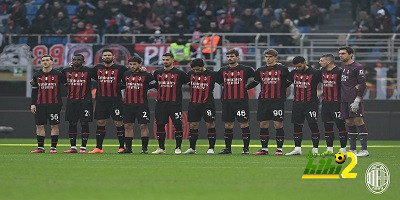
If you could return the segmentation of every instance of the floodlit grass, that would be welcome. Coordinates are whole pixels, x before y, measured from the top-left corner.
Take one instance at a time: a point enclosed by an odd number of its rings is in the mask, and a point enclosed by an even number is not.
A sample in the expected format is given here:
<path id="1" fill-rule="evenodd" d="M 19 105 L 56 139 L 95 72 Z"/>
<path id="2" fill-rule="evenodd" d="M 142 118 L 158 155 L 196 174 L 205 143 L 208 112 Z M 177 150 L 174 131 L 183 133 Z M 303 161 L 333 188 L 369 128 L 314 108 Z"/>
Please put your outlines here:
<path id="1" fill-rule="evenodd" d="M 352 172 L 359 173 L 355 179 L 315 180 L 302 180 L 301 176 L 308 161 L 305 156 L 263 156 L 241 155 L 242 141 L 234 140 L 233 155 L 207 155 L 208 142 L 204 140 L 198 140 L 197 155 L 173 155 L 175 141 L 167 141 L 167 155 L 140 155 L 140 140 L 134 140 L 134 154 L 124 155 L 117 154 L 117 140 L 106 140 L 104 150 L 106 154 L 98 155 L 64 154 L 63 151 L 69 148 L 68 140 L 60 140 L 57 154 L 49 154 L 49 139 L 46 137 L 46 154 L 31 154 L 30 151 L 36 148 L 36 140 L 32 139 L 0 139 L 0 199 L 51 199 L 55 200 L 66 199 L 171 199 L 179 200 L 186 199 L 299 199 L 398 199 L 400 194 L 400 141 L 369 141 L 370 157 L 358 158 L 358 164 Z M 386 192 L 380 195 L 374 195 L 365 187 L 365 171 L 372 162 L 382 162 L 389 168 L 391 175 L 391 181 L 390 186 Z M 284 153 L 291 151 L 293 147 L 293 141 L 285 141 Z M 311 141 L 304 141 L 303 153 L 308 153 L 311 149 Z M 254 139 L 251 148 L 251 152 L 257 151 L 260 143 Z M 156 140 L 150 140 L 149 152 L 156 149 Z M 223 140 L 218 140 L 216 151 L 223 149 Z M 270 154 L 274 153 L 275 141 L 270 141 Z M 90 139 L 88 149 L 92 150 L 95 139 Z M 182 151 L 188 149 L 188 141 L 184 141 Z M 325 150 L 325 142 L 321 140 L 321 146 L 320 151 Z M 346 167 L 349 162 L 343 163 Z M 336 145 L 335 151 L 339 149 Z"/>

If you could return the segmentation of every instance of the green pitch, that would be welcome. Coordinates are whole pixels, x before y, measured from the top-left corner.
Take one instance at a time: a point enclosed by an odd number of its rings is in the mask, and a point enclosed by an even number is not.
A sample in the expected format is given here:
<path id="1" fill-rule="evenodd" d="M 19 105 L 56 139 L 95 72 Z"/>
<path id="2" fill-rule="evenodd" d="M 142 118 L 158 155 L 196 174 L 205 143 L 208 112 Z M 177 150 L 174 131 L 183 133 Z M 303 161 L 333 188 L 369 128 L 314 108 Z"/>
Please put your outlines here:
<path id="1" fill-rule="evenodd" d="M 46 146 L 46 154 L 30 154 L 29 152 L 36 148 L 36 140 L 32 139 L 0 139 L 0 199 L 51 199 L 55 200 L 68 199 L 156 199 L 160 200 L 167 199 L 243 199 L 299 199 L 398 199 L 400 195 L 400 141 L 369 141 L 370 157 L 358 158 L 358 163 L 352 171 L 358 174 L 356 179 L 314 180 L 302 180 L 301 176 L 308 161 L 305 156 L 265 156 L 241 155 L 241 140 L 234 140 L 233 155 L 205 155 L 208 145 L 206 140 L 199 140 L 197 149 L 198 155 L 173 155 L 174 141 L 167 141 L 167 155 L 139 155 L 139 140 L 134 140 L 134 154 L 126 155 L 117 154 L 117 140 L 105 140 L 104 155 L 63 154 L 63 150 L 69 149 L 68 140 L 60 140 L 57 154 L 48 154 L 49 146 Z M 372 162 L 382 162 L 389 168 L 391 177 L 390 186 L 386 192 L 380 195 L 374 195 L 367 188 L 365 184 L 365 171 Z M 291 151 L 293 146 L 293 141 L 285 141 L 284 153 Z M 311 150 L 311 141 L 304 141 L 303 154 Z M 258 140 L 253 139 L 251 149 L 251 153 L 259 149 Z M 150 140 L 149 152 L 156 149 L 156 140 Z M 223 148 L 223 140 L 217 140 L 216 152 Z M 270 153 L 274 153 L 275 141 L 270 141 Z M 325 150 L 325 142 L 321 140 L 321 146 L 320 151 Z M 184 141 L 183 152 L 188 148 L 188 141 Z M 95 140 L 91 139 L 88 144 L 93 144 Z M 88 146 L 89 151 L 95 146 Z M 50 144 L 47 137 L 45 143 Z M 335 151 L 339 149 L 335 145 Z M 343 163 L 346 167 L 348 162 Z"/>

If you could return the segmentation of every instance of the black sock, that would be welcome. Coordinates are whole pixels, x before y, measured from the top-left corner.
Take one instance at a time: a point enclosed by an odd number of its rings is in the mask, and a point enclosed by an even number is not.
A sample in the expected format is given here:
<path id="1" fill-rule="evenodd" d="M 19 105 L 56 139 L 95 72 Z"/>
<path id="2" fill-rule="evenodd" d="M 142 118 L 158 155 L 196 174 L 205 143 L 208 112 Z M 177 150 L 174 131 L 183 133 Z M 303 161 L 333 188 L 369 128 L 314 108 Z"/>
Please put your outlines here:
<path id="1" fill-rule="evenodd" d="M 164 151 L 165 149 L 165 140 L 166 136 L 165 129 L 165 124 L 159 125 L 157 123 L 157 139 L 159 144 L 159 148 L 163 149 Z"/>
<path id="2" fill-rule="evenodd" d="M 336 123 L 336 125 L 339 131 L 339 139 L 341 147 L 341 148 L 345 148 L 347 144 L 347 139 L 348 135 L 346 130 L 345 125 L 344 123 Z"/>
<path id="3" fill-rule="evenodd" d="M 282 149 L 284 141 L 284 129 L 282 128 L 278 128 L 280 129 L 276 129 L 276 139 L 277 147 L 278 149 Z"/>
<path id="4" fill-rule="evenodd" d="M 131 150 L 132 150 L 132 143 L 133 137 L 127 137 L 125 136 L 124 138 L 126 146 L 126 149 Z"/>
<path id="5" fill-rule="evenodd" d="M 362 149 L 363 150 L 367 150 L 368 133 L 368 132 L 367 128 L 365 124 L 362 125 L 357 127 L 360 137 L 360 141 Z"/>
<path id="6" fill-rule="evenodd" d="M 214 149 L 216 140 L 216 130 L 215 128 L 212 128 L 208 129 L 208 135 L 207 135 L 209 143 L 209 149 Z"/>
<path id="7" fill-rule="evenodd" d="M 367 150 L 367 144 L 368 138 L 368 134 L 364 134 L 366 133 L 362 134 L 360 132 L 360 141 L 362 149 L 363 150 Z"/>
<path id="8" fill-rule="evenodd" d="M 295 122 L 294 127 L 293 138 L 295 143 L 295 147 L 301 147 L 301 145 L 303 137 L 302 128 L 304 126 L 300 124 L 296 124 Z"/>
<path id="9" fill-rule="evenodd" d="M 231 150 L 232 141 L 233 137 L 233 129 L 225 129 L 224 137 L 226 148 L 227 149 Z"/>
<path id="10" fill-rule="evenodd" d="M 89 136 L 89 126 L 87 122 L 85 122 L 81 124 L 81 129 L 82 143 L 81 147 L 86 147 Z"/>
<path id="11" fill-rule="evenodd" d="M 269 137 L 269 132 L 268 128 L 260 128 L 260 139 L 262 147 L 262 148 L 266 148 L 268 147 Z"/>
<path id="12" fill-rule="evenodd" d="M 58 137 L 60 136 L 56 135 L 51 135 L 51 146 L 52 148 L 56 148 L 58 141 Z"/>
<path id="13" fill-rule="evenodd" d="M 350 150 L 356 150 L 356 144 L 358 132 L 357 131 L 357 127 L 355 126 L 348 126 L 349 131 L 348 132 L 349 141 L 350 145 Z"/>
<path id="14" fill-rule="evenodd" d="M 331 123 L 324 123 L 325 134 L 325 138 L 327 145 L 327 147 L 333 147 L 334 137 L 333 125 L 335 124 Z"/>
<path id="15" fill-rule="evenodd" d="M 165 149 L 165 143 L 166 133 L 164 132 L 157 132 L 157 137 L 159 144 L 159 148 L 163 149 L 164 151 Z"/>
<path id="16" fill-rule="evenodd" d="M 142 145 L 142 150 L 147 151 L 148 147 L 149 137 L 147 136 L 143 137 L 141 137 Z"/>
<path id="17" fill-rule="evenodd" d="M 198 129 L 190 129 L 189 131 L 189 135 L 190 149 L 191 147 L 194 151 L 196 147 L 196 143 L 198 138 Z"/>
<path id="18" fill-rule="evenodd" d="M 316 123 L 310 123 L 308 124 L 310 129 L 312 133 L 312 140 L 313 146 L 314 148 L 318 148 L 319 144 L 320 136 L 319 127 L 318 129 L 318 124 Z"/>
<path id="19" fill-rule="evenodd" d="M 105 126 L 97 126 L 96 135 L 96 148 L 102 149 L 103 141 L 106 133 L 105 128 Z"/>
<path id="20" fill-rule="evenodd" d="M 45 137 L 43 136 L 37 135 L 37 140 L 38 148 L 44 149 L 44 141 Z"/>
<path id="21" fill-rule="evenodd" d="M 176 147 L 177 148 L 181 149 L 181 146 L 183 137 L 183 133 L 182 124 L 174 124 L 175 129 L 175 133 Z"/>
<path id="22" fill-rule="evenodd" d="M 242 130 L 242 138 L 244 146 L 245 149 L 249 149 L 250 137 L 251 136 L 249 127 L 244 127 L 246 128 L 241 128 Z"/>
<path id="23" fill-rule="evenodd" d="M 77 130 L 77 124 L 75 123 L 69 123 L 69 131 L 68 129 L 69 134 L 69 138 L 71 147 L 76 147 Z"/>
<path id="24" fill-rule="evenodd" d="M 124 144 L 125 130 L 124 125 L 123 125 L 119 127 L 115 127 L 117 128 L 117 135 L 119 142 L 119 148 L 124 148 Z"/>

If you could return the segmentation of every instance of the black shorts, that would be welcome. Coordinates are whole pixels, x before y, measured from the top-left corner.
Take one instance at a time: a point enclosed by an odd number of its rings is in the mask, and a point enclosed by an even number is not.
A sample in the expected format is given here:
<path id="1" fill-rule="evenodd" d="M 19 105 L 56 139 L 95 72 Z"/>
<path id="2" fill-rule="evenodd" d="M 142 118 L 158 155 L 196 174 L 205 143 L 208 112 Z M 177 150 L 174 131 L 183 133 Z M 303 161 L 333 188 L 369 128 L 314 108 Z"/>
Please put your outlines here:
<path id="1" fill-rule="evenodd" d="M 359 111 L 358 109 L 357 113 L 352 112 L 350 106 L 353 103 L 345 102 L 341 102 L 340 106 L 341 118 L 343 119 L 347 119 L 357 117 L 364 117 L 364 106 L 363 102 L 360 102 L 359 105 Z"/>
<path id="2" fill-rule="evenodd" d="M 262 101 L 258 101 L 257 118 L 258 121 L 270 121 L 268 120 L 278 121 L 282 122 L 284 119 L 284 102 L 272 102 Z"/>
<path id="3" fill-rule="evenodd" d="M 65 118 L 65 121 L 74 122 L 79 122 L 77 121 L 84 122 L 92 122 L 93 120 L 93 106 L 92 102 L 67 102 Z"/>
<path id="4" fill-rule="evenodd" d="M 161 125 L 162 124 L 167 124 L 169 120 L 169 118 L 170 116 L 173 123 L 174 124 L 182 124 L 182 105 L 180 104 L 172 104 L 164 102 L 157 102 L 156 104 L 155 111 L 155 115 L 156 123 Z"/>
<path id="5" fill-rule="evenodd" d="M 62 105 L 36 105 L 36 113 L 34 114 L 35 120 L 36 125 L 46 125 L 48 120 L 50 125 L 55 125 L 59 124 L 60 120 L 60 113 Z"/>
<path id="6" fill-rule="evenodd" d="M 223 102 L 222 105 L 222 120 L 225 122 L 234 122 L 236 117 L 238 122 L 248 122 L 249 120 L 249 106 L 247 101 L 243 102 Z"/>
<path id="7" fill-rule="evenodd" d="M 150 113 L 148 105 L 144 104 L 145 105 L 124 105 L 123 108 L 123 122 L 126 123 L 135 123 L 135 119 L 137 119 L 138 124 L 146 124 L 150 122 Z"/>
<path id="8" fill-rule="evenodd" d="M 107 119 L 111 116 L 114 121 L 122 121 L 122 112 L 123 110 L 121 101 L 96 101 L 95 108 L 95 119 L 100 120 Z"/>
<path id="9" fill-rule="evenodd" d="M 206 122 L 214 122 L 216 118 L 215 117 L 215 104 L 206 103 L 200 104 L 196 104 L 190 103 L 188 107 L 188 121 L 191 122 L 197 122 L 201 121 L 202 116 L 204 120 Z"/>
<path id="10" fill-rule="evenodd" d="M 307 119 L 307 122 L 310 123 L 317 123 L 318 121 L 318 110 L 319 104 L 314 102 L 310 102 L 306 103 L 293 103 L 292 114 L 292 119 L 291 117 L 292 123 L 295 123 L 300 124 L 304 123 L 304 120 Z"/>
<path id="11" fill-rule="evenodd" d="M 341 117 L 340 107 L 340 103 L 338 102 L 322 102 L 321 114 L 322 122 L 328 122 L 343 123 L 344 121 Z"/>

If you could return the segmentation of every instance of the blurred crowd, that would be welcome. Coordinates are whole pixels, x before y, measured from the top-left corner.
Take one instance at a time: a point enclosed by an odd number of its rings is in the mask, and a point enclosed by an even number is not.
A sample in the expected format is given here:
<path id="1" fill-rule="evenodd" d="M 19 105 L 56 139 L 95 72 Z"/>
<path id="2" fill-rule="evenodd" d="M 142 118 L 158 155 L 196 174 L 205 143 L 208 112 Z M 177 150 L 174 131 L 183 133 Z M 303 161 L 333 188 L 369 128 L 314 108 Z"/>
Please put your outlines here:
<path id="1" fill-rule="evenodd" d="M 311 27 L 303 30 L 317 31 L 319 24 L 323 22 L 324 16 L 329 10 L 332 0 L 110 0 L 106 1 L 100 0 L 0 0 L 0 15 L 4 16 L 0 25 L 0 32 L 18 34 L 22 33 L 33 34 L 66 34 L 70 33 L 77 34 L 118 34 L 122 33 L 129 34 L 154 33 L 192 33 L 196 35 L 209 32 L 226 32 L 247 33 L 251 32 L 262 33 L 294 33 L 301 32 L 303 27 Z M 92 42 L 87 38 L 77 38 L 78 42 Z"/>
<path id="2" fill-rule="evenodd" d="M 354 26 L 354 29 L 351 30 L 351 32 L 360 33 L 400 33 L 400 5 L 397 0 L 352 0 L 352 18 Z"/>

